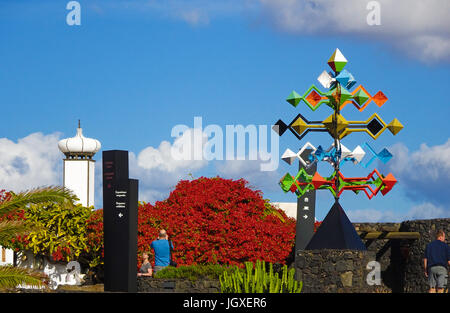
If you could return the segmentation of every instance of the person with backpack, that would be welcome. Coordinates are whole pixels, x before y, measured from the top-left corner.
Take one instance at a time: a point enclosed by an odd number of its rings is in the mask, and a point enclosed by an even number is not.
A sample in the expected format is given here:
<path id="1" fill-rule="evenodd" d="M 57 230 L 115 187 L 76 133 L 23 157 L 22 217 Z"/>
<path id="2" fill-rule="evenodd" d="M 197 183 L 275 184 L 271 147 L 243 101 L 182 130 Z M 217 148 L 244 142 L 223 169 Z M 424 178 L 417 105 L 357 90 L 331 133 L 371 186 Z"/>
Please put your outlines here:
<path id="1" fill-rule="evenodd" d="M 172 256 L 173 244 L 170 240 L 166 230 L 162 229 L 159 232 L 158 239 L 152 242 L 150 246 L 154 250 L 155 259 L 154 274 L 166 267 L 174 264 L 171 264 Z"/>

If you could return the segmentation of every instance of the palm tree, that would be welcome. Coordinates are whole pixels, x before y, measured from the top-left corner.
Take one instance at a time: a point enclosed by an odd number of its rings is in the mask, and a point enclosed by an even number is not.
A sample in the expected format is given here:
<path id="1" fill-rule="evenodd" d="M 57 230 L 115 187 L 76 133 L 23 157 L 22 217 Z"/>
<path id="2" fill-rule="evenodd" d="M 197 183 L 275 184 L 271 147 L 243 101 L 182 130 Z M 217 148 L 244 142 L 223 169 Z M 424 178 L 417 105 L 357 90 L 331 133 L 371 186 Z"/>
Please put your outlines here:
<path id="1" fill-rule="evenodd" d="M 21 192 L 17 194 L 11 193 L 11 197 L 9 197 L 0 202 L 0 216 L 11 213 L 18 209 L 22 209 L 26 210 L 28 205 L 45 203 L 49 202 L 72 205 L 78 198 L 69 190 L 63 187 L 49 186 L 51 187 L 41 187 Z M 25 284 L 32 286 L 40 287 L 44 285 L 43 278 L 41 274 L 28 269 L 18 268 L 10 266 L 0 266 L 0 289 L 13 288 L 18 285 Z M 24 221 L 4 221 L 0 223 L 0 245 L 5 245 L 18 235 L 23 235 L 33 230 L 33 226 L 25 223 Z"/>

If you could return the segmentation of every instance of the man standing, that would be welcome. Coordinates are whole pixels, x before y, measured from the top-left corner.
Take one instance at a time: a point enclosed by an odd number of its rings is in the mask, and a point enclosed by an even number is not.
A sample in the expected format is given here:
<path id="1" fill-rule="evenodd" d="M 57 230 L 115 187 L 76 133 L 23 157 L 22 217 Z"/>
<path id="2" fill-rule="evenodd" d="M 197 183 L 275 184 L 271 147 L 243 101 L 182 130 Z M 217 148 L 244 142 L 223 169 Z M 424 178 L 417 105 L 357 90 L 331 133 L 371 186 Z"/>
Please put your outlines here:
<path id="1" fill-rule="evenodd" d="M 447 284 L 448 272 L 448 266 L 450 263 L 450 248 L 445 242 L 445 234 L 443 230 L 439 230 L 436 235 L 436 240 L 435 240 L 427 245 L 425 251 L 424 262 L 425 276 L 428 277 L 430 287 L 429 292 L 432 293 L 443 293 L 444 289 Z"/>
<path id="2" fill-rule="evenodd" d="M 170 266 L 170 250 L 167 232 L 163 229 L 161 229 L 158 236 L 158 239 L 152 242 L 150 246 L 154 251 L 155 257 L 155 262 L 154 273 L 156 273 L 165 267 Z M 173 244 L 172 247 L 173 250 Z"/>

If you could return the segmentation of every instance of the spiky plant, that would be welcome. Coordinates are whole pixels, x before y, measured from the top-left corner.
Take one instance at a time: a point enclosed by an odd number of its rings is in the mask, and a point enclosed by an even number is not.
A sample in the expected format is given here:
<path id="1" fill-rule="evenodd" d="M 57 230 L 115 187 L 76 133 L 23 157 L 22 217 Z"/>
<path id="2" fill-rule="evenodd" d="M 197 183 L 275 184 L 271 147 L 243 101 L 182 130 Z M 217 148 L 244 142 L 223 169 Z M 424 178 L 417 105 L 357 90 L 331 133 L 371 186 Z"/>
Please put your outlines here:
<path id="1" fill-rule="evenodd" d="M 21 192 L 17 194 L 11 192 L 11 196 L 0 202 L 0 217 L 20 209 L 27 209 L 28 205 L 33 204 L 39 204 L 52 202 L 60 204 L 71 205 L 78 199 L 70 190 L 59 186 L 51 186 L 47 187 L 41 187 Z M 4 221 L 0 223 L 0 245 L 4 245 L 17 235 L 24 235 L 33 230 L 33 225 L 27 224 L 23 221 Z"/>
<path id="2" fill-rule="evenodd" d="M 8 197 L 4 199 L 0 203 L 0 217 L 20 209 L 26 210 L 29 204 L 39 204 L 51 202 L 66 205 L 72 205 L 78 198 L 69 190 L 63 187 L 57 186 L 51 186 L 47 187 L 41 187 L 21 192 L 17 194 L 13 193 Z M 42 274 L 26 269 L 7 266 L 0 266 L 0 289 L 13 288 L 18 285 L 24 284 L 32 286 L 44 286 Z M 0 222 L 0 245 L 4 245 L 12 239 L 19 235 L 24 235 L 33 230 L 34 226 L 22 221 L 5 221 Z"/>
<path id="3" fill-rule="evenodd" d="M 32 287 L 47 287 L 47 283 L 45 281 L 45 277 L 42 273 L 31 270 L 30 269 L 11 266 L 0 266 L 0 290 L 13 289 L 20 285 L 26 285 Z"/>
<path id="4" fill-rule="evenodd" d="M 14 193 L 4 201 L 0 203 L 0 215 L 7 214 L 15 210 L 20 208 L 24 208 L 30 204 L 40 204 L 48 202 L 52 202 L 60 204 L 74 203 L 72 202 L 79 200 L 69 189 L 59 186 L 50 186 L 48 187 L 40 187 L 29 190 L 24 191 L 17 194 Z"/>

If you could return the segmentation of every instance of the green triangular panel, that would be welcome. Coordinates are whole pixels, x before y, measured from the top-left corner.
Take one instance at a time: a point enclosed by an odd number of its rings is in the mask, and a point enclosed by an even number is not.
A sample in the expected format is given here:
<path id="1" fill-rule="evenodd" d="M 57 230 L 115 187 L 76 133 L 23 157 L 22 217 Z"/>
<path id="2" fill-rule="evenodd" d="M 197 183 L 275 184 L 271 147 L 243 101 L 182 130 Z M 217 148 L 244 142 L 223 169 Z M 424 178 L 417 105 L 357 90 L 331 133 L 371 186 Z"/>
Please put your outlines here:
<path id="1" fill-rule="evenodd" d="M 302 98 L 299 94 L 294 91 L 293 90 L 286 100 L 288 102 L 295 107 L 298 105 Z"/>
<path id="2" fill-rule="evenodd" d="M 280 180 L 280 185 L 282 189 L 286 192 L 289 191 L 289 190 L 294 182 L 294 180 L 292 176 L 288 173 Z"/>
<path id="3" fill-rule="evenodd" d="M 342 104 L 346 101 L 352 98 L 352 94 L 346 89 L 342 87 L 341 88 L 341 93 L 340 100 L 340 104 Z"/>
<path id="4" fill-rule="evenodd" d="M 359 106 L 363 105 L 369 98 L 369 96 L 364 92 L 365 91 L 361 89 L 357 91 L 353 97 L 353 99 L 357 102 Z"/>
<path id="5" fill-rule="evenodd" d="M 342 71 L 345 66 L 348 63 L 346 62 L 341 62 L 335 61 L 334 64 L 336 73 L 337 72 L 338 72 Z"/>

